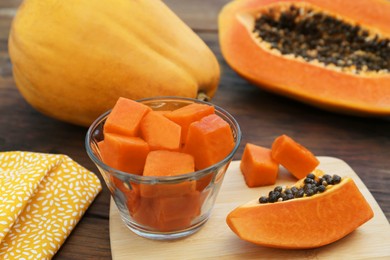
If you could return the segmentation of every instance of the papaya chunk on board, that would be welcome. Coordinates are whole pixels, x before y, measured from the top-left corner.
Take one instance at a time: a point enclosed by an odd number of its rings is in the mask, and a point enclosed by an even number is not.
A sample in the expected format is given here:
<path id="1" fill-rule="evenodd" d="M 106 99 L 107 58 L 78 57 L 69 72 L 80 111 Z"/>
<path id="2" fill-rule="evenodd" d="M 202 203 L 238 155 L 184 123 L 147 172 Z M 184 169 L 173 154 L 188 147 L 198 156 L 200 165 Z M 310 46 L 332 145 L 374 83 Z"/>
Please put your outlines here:
<path id="1" fill-rule="evenodd" d="M 188 134 L 186 140 L 183 150 L 186 153 L 193 155 L 195 160 L 195 169 L 200 170 L 209 167 L 225 158 L 233 149 L 235 144 L 233 135 L 229 124 L 216 114 L 212 114 L 202 118 L 201 120 L 194 122 L 189 126 Z"/>
<path id="2" fill-rule="evenodd" d="M 149 145 L 151 150 L 165 150 L 178 151 L 180 147 L 181 131 L 181 127 L 177 124 L 165 117 L 160 113 L 152 111 L 145 116 L 141 122 L 140 126 L 141 130 L 141 134 L 143 138 Z"/>
<path id="3" fill-rule="evenodd" d="M 193 172 L 194 170 L 194 159 L 191 155 L 179 152 L 162 150 L 158 150 L 156 151 L 151 151 L 148 155 L 145 164 L 143 175 L 146 176 L 173 176 Z M 185 182 L 165 184 L 167 183 L 145 184 L 141 184 L 141 196 L 146 197 L 171 197 L 189 194 L 195 191 L 196 187 L 196 181 L 190 180 Z"/>
<path id="4" fill-rule="evenodd" d="M 105 133 L 104 140 L 99 142 L 98 146 L 99 146 L 103 162 L 113 168 L 129 173 L 137 174 L 138 175 L 142 175 L 146 159 L 149 152 L 149 146 L 145 141 L 138 137 L 131 137 L 109 133 Z"/>
<path id="5" fill-rule="evenodd" d="M 181 126 L 181 143 L 185 143 L 189 126 L 192 122 L 198 121 L 202 118 L 208 115 L 213 114 L 215 110 L 213 106 L 197 103 L 193 103 L 175 110 L 165 114 L 166 117 Z"/>
<path id="6" fill-rule="evenodd" d="M 107 119 L 104 125 L 104 133 L 113 133 L 130 136 L 139 136 L 139 128 L 142 118 L 149 112 L 153 110 L 150 107 L 130 99 L 120 97 L 117 101 Z"/>
<path id="7" fill-rule="evenodd" d="M 240 168 L 243 175 L 246 183 L 248 187 L 254 187 L 270 185 L 275 184 L 278 175 L 279 165 L 273 159 L 271 155 L 271 150 L 267 148 L 259 146 L 250 143 L 246 143 L 240 165 Z"/>
<path id="8" fill-rule="evenodd" d="M 316 168 L 319 164 L 319 160 L 314 156 L 312 152 L 286 135 L 281 135 L 275 139 L 272 145 L 271 152 L 272 157 L 275 161 L 283 166 L 294 176 L 298 179 L 304 178 L 308 174 Z"/>

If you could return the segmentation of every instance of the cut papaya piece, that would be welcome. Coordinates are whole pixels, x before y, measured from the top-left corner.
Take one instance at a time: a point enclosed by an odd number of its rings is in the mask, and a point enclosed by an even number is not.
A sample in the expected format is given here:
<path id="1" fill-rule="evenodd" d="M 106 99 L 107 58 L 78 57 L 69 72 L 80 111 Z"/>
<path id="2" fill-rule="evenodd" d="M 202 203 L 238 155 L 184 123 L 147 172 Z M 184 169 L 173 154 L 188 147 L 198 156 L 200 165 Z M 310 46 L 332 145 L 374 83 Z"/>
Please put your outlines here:
<path id="1" fill-rule="evenodd" d="M 181 218 L 179 219 L 162 222 L 160 221 L 158 224 L 157 230 L 163 232 L 169 232 L 182 230 L 190 227 L 191 225 L 192 218 Z"/>
<path id="2" fill-rule="evenodd" d="M 324 109 L 346 114 L 390 116 L 390 71 L 388 54 L 390 34 L 390 2 L 381 0 L 337 1 L 307 0 L 235 0 L 224 6 L 219 15 L 219 40 L 223 56 L 229 65 L 240 75 L 258 87 Z"/>
<path id="3" fill-rule="evenodd" d="M 157 214 L 157 218 L 159 221 L 159 230 L 164 231 L 173 231 L 179 229 L 188 228 L 192 220 L 193 219 L 200 214 L 201 206 L 200 193 L 195 191 L 190 194 L 185 195 L 180 197 L 164 197 L 154 201 L 157 203 L 154 206 L 155 214 Z"/>
<path id="4" fill-rule="evenodd" d="M 142 139 L 138 137 L 131 137 L 109 133 L 105 133 L 103 141 L 99 142 L 99 146 L 103 162 L 111 167 L 124 172 L 141 175 L 145 164 L 146 158 L 149 152 L 149 147 L 147 143 Z"/>
<path id="5" fill-rule="evenodd" d="M 130 204 L 132 211 L 130 211 L 131 215 L 139 224 L 150 227 L 157 230 L 166 232 L 167 231 L 173 231 L 188 228 L 190 225 L 192 220 L 200 214 L 201 210 L 201 197 L 199 192 L 193 192 L 193 193 L 178 197 L 141 197 L 137 204 Z M 129 207 L 129 200 L 128 202 L 128 209 Z"/>
<path id="6" fill-rule="evenodd" d="M 214 113 L 214 106 L 203 104 L 197 103 L 193 103 L 175 110 L 165 114 L 165 116 L 174 122 L 181 126 L 181 143 L 185 143 L 189 125 L 193 122 L 198 121 L 202 118 L 206 116 Z"/>
<path id="7" fill-rule="evenodd" d="M 141 134 L 144 139 L 149 145 L 151 150 L 165 150 L 178 151 L 180 147 L 181 131 L 181 127 L 172 121 L 165 117 L 159 113 L 152 111 L 147 114 L 143 119 L 140 126 L 141 130 Z"/>
<path id="8" fill-rule="evenodd" d="M 176 219 L 187 218 L 192 219 L 200 214 L 200 192 L 195 191 L 191 193 L 180 197 L 166 197 L 160 198 L 157 211 L 159 218 L 165 221 L 172 221 Z"/>
<path id="9" fill-rule="evenodd" d="M 276 202 L 272 203 L 260 203 L 257 199 L 238 207 L 229 213 L 226 220 L 228 225 L 235 234 L 242 239 L 260 245 L 278 248 L 301 249 L 314 248 L 329 244 L 338 240 L 344 237 L 373 217 L 373 211 L 351 178 L 346 177 L 341 179 L 339 183 L 327 186 L 325 190 L 318 193 Z M 303 179 L 293 187 L 302 189 Z M 286 190 L 280 192 L 287 194 Z M 293 190 L 292 186 L 289 190 Z"/>
<path id="10" fill-rule="evenodd" d="M 206 168 L 222 160 L 233 150 L 235 143 L 232 131 L 229 124 L 216 114 L 212 114 L 204 117 L 200 120 L 192 123 L 189 127 L 187 138 L 183 150 L 186 153 L 193 155 L 195 160 L 195 169 L 200 170 Z"/>
<path id="11" fill-rule="evenodd" d="M 275 184 L 278 175 L 279 165 L 274 160 L 271 155 L 271 150 L 267 148 L 259 146 L 250 143 L 246 143 L 240 165 L 240 168 L 243 175 L 246 183 L 248 187 L 254 187 L 270 185 Z"/>
<path id="12" fill-rule="evenodd" d="M 210 173 L 200 178 L 196 181 L 196 190 L 201 191 L 202 191 L 213 181 L 214 173 Z"/>
<path id="13" fill-rule="evenodd" d="M 104 133 L 114 133 L 129 136 L 139 136 L 139 129 L 140 123 L 142 119 L 147 113 L 151 111 L 151 108 L 145 105 L 127 98 L 120 97 L 117 101 L 111 112 L 108 116 L 106 121 L 104 125 Z"/>
<path id="14" fill-rule="evenodd" d="M 148 154 L 145 165 L 143 175 L 146 176 L 175 176 L 192 172 L 194 172 L 194 159 L 191 155 L 179 152 L 160 150 L 152 151 Z M 178 183 L 170 184 L 165 183 L 141 184 L 141 196 L 146 197 L 177 197 L 195 192 L 196 182 L 192 180 Z"/>
<path id="15" fill-rule="evenodd" d="M 159 221 L 155 212 L 154 206 L 156 202 L 155 203 L 156 198 L 152 198 L 144 197 L 140 196 L 138 202 L 137 206 L 134 211 L 130 211 L 131 216 L 135 221 L 138 224 L 143 226 L 150 227 L 157 229 L 159 225 Z"/>
<path id="16" fill-rule="evenodd" d="M 123 184 L 123 182 L 117 178 L 113 177 L 112 177 L 117 186 L 123 193 L 126 198 L 126 204 L 128 209 L 131 216 L 133 216 L 136 211 L 138 210 L 140 203 L 140 199 L 139 184 L 132 183 L 131 186 L 128 184 Z"/>
<path id="17" fill-rule="evenodd" d="M 275 139 L 272 145 L 271 152 L 272 157 L 275 161 L 283 166 L 293 175 L 298 179 L 300 179 L 304 177 L 316 168 L 319 164 L 319 160 L 309 150 L 286 135 L 281 135 Z"/>

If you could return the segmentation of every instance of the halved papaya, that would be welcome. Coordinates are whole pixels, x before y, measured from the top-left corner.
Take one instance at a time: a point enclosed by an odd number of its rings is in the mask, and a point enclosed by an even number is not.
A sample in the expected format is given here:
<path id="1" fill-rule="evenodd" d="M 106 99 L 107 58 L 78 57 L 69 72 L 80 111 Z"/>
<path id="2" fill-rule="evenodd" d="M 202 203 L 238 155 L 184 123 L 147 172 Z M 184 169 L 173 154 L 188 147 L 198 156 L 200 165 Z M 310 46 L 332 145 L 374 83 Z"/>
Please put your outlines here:
<path id="1" fill-rule="evenodd" d="M 274 190 L 269 193 L 268 202 L 266 197 L 263 202 L 263 196 L 259 199 L 240 206 L 229 213 L 226 220 L 228 225 L 236 235 L 242 239 L 253 243 L 265 246 L 279 248 L 302 249 L 319 247 L 336 241 L 344 237 L 373 217 L 373 212 L 370 206 L 363 196 L 354 182 L 351 178 L 346 177 L 338 180 L 341 182 L 334 184 L 329 184 L 326 189 L 314 194 L 305 190 L 305 195 L 299 195 L 298 191 L 296 198 L 274 200 L 275 196 L 278 196 L 284 192 Z M 302 179 L 296 183 L 294 187 L 301 187 L 306 181 Z M 322 183 L 327 178 L 323 178 L 318 182 Z M 278 192 L 279 195 L 274 195 Z"/>
<path id="2" fill-rule="evenodd" d="M 334 1 L 310 0 L 235 0 L 224 7 L 219 15 L 219 38 L 223 56 L 230 66 L 240 75 L 257 86 L 271 92 L 286 96 L 323 109 L 350 114 L 384 116 L 390 116 L 390 2 L 385 0 L 356 0 Z"/>

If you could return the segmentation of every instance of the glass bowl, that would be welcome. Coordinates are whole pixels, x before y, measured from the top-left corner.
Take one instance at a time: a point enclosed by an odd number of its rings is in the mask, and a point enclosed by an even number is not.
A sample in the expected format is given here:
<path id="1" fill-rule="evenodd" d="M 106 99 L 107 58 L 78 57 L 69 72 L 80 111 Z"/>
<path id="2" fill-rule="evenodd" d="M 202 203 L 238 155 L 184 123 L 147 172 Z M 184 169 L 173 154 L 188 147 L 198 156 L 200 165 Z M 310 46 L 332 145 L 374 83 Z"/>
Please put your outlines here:
<path id="1" fill-rule="evenodd" d="M 199 103 L 214 106 L 216 114 L 229 124 L 233 134 L 235 146 L 225 158 L 210 167 L 190 173 L 174 176 L 144 176 L 120 171 L 105 164 L 102 160 L 97 142 L 104 140 L 103 127 L 110 110 L 103 114 L 89 127 L 85 142 L 87 154 L 96 165 L 102 175 L 123 220 L 126 226 L 136 234 L 146 238 L 162 240 L 175 239 L 190 235 L 199 230 L 207 221 L 210 215 L 228 167 L 239 146 L 241 139 L 241 131 L 237 122 L 227 111 L 210 103 L 189 98 L 175 97 L 155 97 L 137 101 L 150 107 L 156 111 L 174 110 L 192 103 Z M 197 191 L 192 193 L 175 192 L 168 194 L 170 190 L 182 190 L 194 184 Z"/>

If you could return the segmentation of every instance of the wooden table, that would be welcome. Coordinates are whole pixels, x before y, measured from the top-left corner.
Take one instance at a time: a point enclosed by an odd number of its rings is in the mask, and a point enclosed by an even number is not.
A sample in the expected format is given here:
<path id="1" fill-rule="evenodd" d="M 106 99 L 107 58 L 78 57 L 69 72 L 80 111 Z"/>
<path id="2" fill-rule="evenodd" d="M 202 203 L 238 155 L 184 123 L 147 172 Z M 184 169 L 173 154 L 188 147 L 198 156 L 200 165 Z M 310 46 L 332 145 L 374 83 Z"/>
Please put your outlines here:
<path id="1" fill-rule="evenodd" d="M 217 17 L 219 10 L 229 0 L 198 1 L 182 0 L 170 0 L 165 2 L 207 43 L 219 60 L 222 70 L 221 82 L 213 103 L 227 109 L 238 121 L 244 135 L 235 159 L 240 159 L 244 146 L 248 142 L 269 147 L 276 136 L 283 134 L 287 134 L 306 146 L 319 156 L 331 156 L 339 158 L 348 163 L 362 179 L 381 207 L 389 221 L 390 217 L 390 118 L 361 118 L 326 112 L 264 91 L 252 85 L 241 78 L 227 65 L 221 54 L 218 42 Z M 1 0 L 0 6 L 0 151 L 22 150 L 39 152 L 67 154 L 79 163 L 94 172 L 103 180 L 85 152 L 84 139 L 87 129 L 51 119 L 34 110 L 19 94 L 12 77 L 12 66 L 9 59 L 7 43 L 11 21 L 21 0 Z M 105 186 L 103 192 L 99 195 L 56 255 L 54 259 L 111 259 L 109 232 L 109 206 L 110 196 L 108 190 Z"/>

